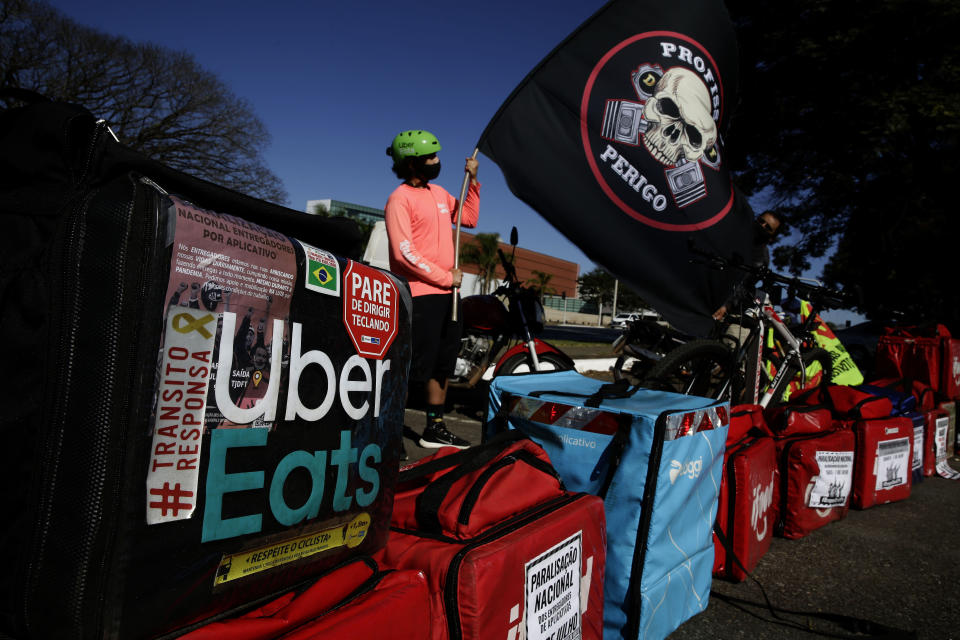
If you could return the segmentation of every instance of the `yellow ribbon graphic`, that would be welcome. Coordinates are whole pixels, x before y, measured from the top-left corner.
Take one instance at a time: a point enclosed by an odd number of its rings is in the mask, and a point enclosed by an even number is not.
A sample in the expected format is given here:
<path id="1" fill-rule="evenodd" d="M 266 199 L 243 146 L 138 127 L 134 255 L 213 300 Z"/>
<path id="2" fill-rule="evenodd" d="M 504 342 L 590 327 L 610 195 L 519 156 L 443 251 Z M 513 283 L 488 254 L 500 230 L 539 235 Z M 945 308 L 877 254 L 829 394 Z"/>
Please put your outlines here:
<path id="1" fill-rule="evenodd" d="M 175 331 L 185 334 L 195 330 L 199 332 L 204 338 L 210 339 L 213 334 L 204 327 L 215 318 L 212 314 L 207 314 L 199 319 L 195 318 L 190 314 L 185 312 L 177 315 L 173 318 L 172 327 Z M 181 326 L 181 322 L 186 322 L 186 325 Z"/>

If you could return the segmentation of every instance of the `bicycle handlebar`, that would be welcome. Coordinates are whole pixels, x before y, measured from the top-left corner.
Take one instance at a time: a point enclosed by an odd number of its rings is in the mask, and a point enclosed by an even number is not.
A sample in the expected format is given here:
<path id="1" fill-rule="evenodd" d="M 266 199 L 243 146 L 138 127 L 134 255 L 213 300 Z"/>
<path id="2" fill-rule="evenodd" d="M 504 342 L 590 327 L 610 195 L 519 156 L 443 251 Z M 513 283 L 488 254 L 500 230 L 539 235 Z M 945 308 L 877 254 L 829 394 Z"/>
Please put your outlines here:
<path id="1" fill-rule="evenodd" d="M 857 302 L 857 296 L 819 284 L 813 284 L 802 278 L 788 276 L 774 272 L 766 267 L 753 265 L 724 257 L 697 247 L 690 243 L 689 250 L 694 254 L 701 256 L 705 260 L 691 260 L 691 262 L 708 266 L 721 272 L 732 267 L 755 276 L 756 280 L 762 280 L 761 289 L 767 290 L 770 286 L 783 285 L 818 303 L 820 308 L 856 306 Z"/>

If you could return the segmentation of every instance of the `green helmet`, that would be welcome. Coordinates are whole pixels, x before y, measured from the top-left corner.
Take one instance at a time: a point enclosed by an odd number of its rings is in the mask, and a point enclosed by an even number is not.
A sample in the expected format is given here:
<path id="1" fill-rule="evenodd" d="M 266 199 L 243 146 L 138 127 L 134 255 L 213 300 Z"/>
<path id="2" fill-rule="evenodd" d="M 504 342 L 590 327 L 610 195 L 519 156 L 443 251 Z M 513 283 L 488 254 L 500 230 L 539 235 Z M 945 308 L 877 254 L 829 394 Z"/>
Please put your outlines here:
<path id="1" fill-rule="evenodd" d="M 396 136 L 387 152 L 394 160 L 394 165 L 407 157 L 413 157 L 426 156 L 441 151 L 441 146 L 437 138 L 432 133 L 422 130 L 410 130 L 402 132 Z"/>

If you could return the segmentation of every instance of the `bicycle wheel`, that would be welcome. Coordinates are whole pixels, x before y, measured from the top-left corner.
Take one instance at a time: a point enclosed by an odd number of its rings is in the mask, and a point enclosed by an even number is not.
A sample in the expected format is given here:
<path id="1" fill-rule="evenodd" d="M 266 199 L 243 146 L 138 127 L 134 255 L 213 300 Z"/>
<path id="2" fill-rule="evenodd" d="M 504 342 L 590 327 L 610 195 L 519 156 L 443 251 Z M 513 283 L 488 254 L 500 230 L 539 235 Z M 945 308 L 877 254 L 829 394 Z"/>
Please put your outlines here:
<path id="1" fill-rule="evenodd" d="M 673 350 L 652 368 L 644 382 L 644 386 L 653 389 L 717 399 L 736 401 L 742 388 L 741 377 L 733 368 L 732 350 L 719 341 L 701 339 L 692 341 Z"/>
<path id="2" fill-rule="evenodd" d="M 799 354 L 804 365 L 802 373 L 795 362 L 790 362 L 788 372 L 781 381 L 767 406 L 771 407 L 788 401 L 798 394 L 830 383 L 832 376 L 832 359 L 828 351 L 821 348 L 814 348 Z"/>

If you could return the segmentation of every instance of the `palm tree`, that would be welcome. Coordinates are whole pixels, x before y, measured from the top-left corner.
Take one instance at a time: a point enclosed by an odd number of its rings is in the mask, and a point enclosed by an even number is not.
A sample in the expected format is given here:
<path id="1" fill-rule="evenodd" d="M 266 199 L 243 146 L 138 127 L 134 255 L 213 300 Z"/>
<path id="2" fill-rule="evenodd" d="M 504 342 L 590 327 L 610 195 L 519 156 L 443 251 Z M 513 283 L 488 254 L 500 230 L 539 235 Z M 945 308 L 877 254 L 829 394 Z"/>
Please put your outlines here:
<path id="1" fill-rule="evenodd" d="M 491 233 L 478 233 L 475 237 L 476 243 L 465 244 L 460 250 L 460 263 L 477 265 L 478 271 L 478 278 L 481 284 L 481 293 L 487 293 L 491 282 L 496 280 L 496 269 L 499 264 L 498 250 L 499 246 L 499 234 Z"/>
<path id="2" fill-rule="evenodd" d="M 548 284 L 553 277 L 553 274 L 548 273 L 537 270 L 533 270 L 532 273 L 534 277 L 528 280 L 527 284 L 532 286 L 539 291 L 540 302 L 542 306 L 544 302 L 544 296 L 549 293 L 551 294 L 555 292 L 554 288 L 548 287 Z"/>

